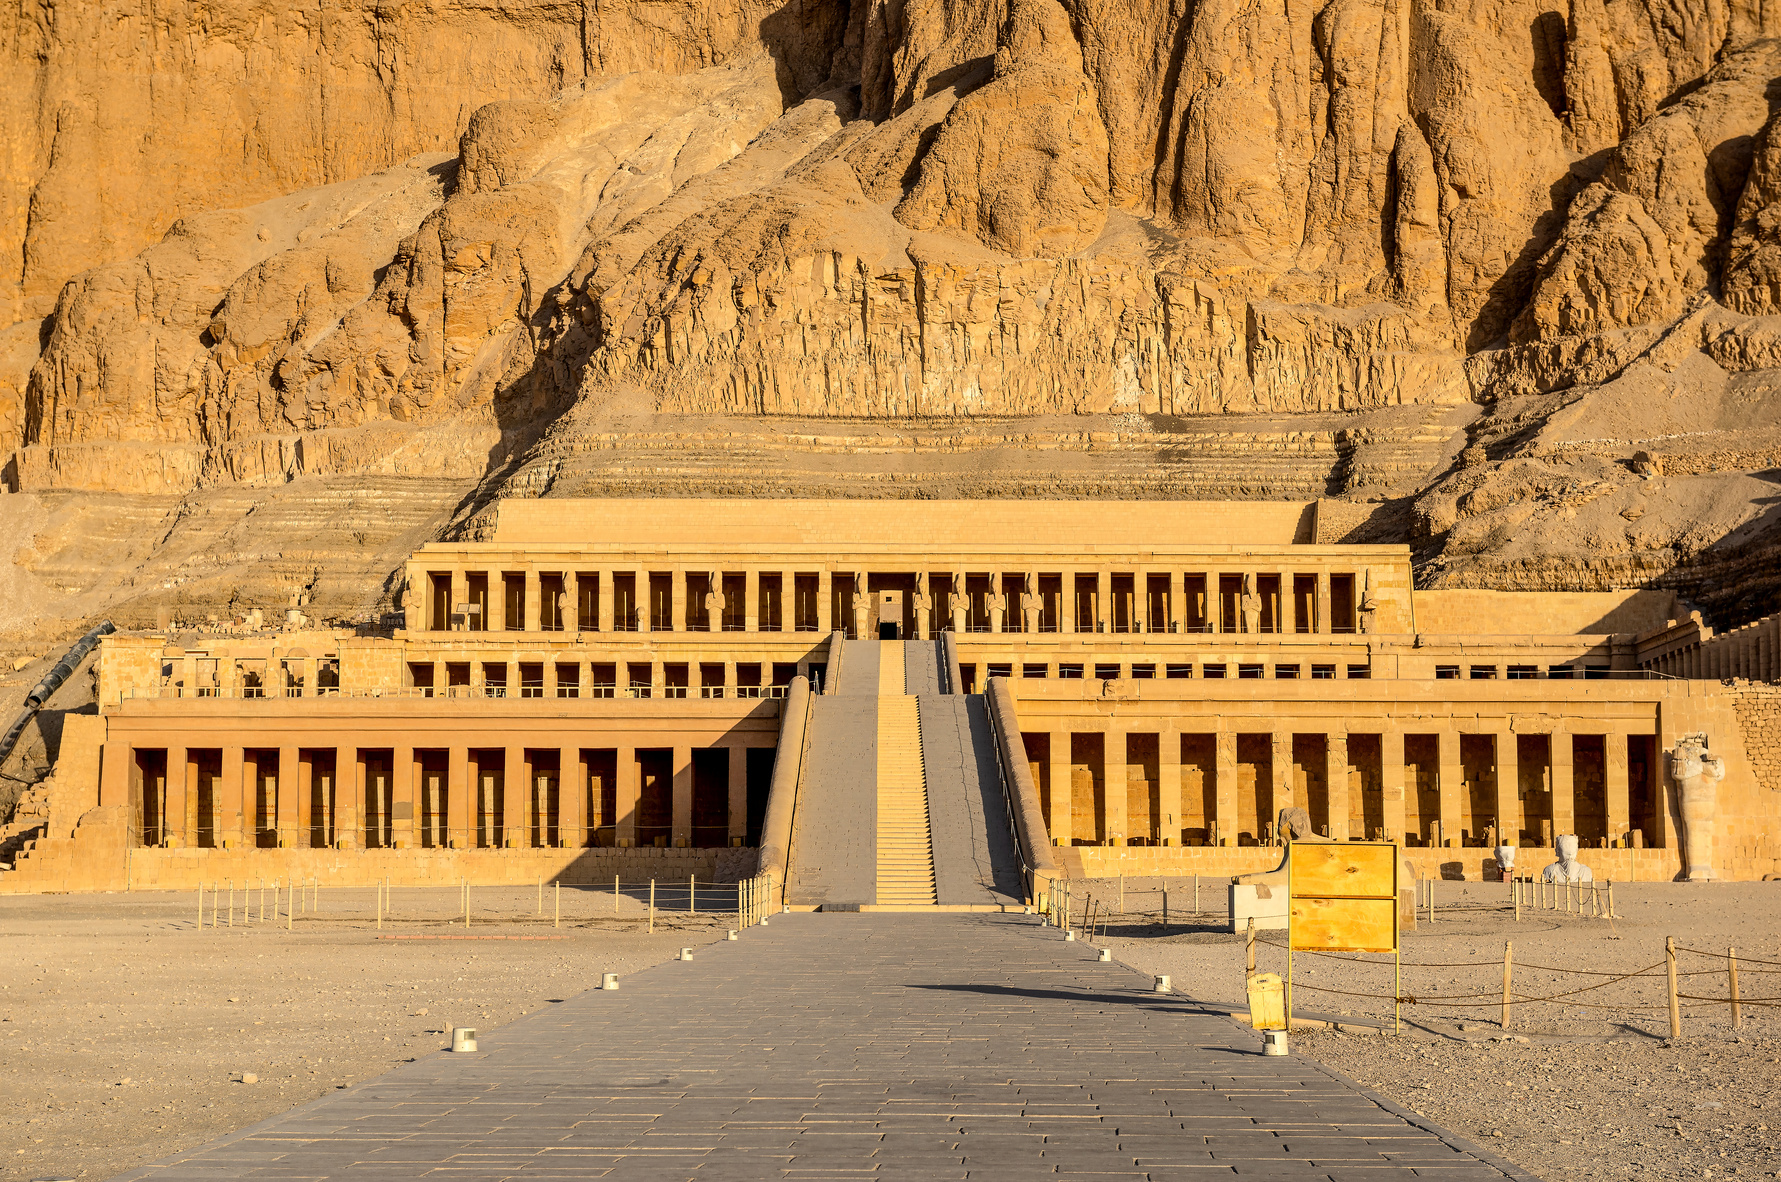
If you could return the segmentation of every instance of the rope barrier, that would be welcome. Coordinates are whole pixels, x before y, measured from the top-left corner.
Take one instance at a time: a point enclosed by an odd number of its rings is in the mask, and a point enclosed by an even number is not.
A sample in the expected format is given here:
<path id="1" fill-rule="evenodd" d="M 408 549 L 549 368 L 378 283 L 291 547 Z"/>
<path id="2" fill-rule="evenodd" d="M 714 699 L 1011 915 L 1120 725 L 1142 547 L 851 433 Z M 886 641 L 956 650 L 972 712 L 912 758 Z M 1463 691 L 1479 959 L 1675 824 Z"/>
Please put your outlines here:
<path id="1" fill-rule="evenodd" d="M 1722 959 L 1726 956 L 1725 951 L 1703 951 L 1677 946 L 1676 951 L 1680 953 L 1688 953 Z M 1764 960 L 1750 957 L 1748 963 L 1772 965 L 1781 965 L 1781 961 Z M 1740 954 L 1740 967 L 1747 959 Z"/>

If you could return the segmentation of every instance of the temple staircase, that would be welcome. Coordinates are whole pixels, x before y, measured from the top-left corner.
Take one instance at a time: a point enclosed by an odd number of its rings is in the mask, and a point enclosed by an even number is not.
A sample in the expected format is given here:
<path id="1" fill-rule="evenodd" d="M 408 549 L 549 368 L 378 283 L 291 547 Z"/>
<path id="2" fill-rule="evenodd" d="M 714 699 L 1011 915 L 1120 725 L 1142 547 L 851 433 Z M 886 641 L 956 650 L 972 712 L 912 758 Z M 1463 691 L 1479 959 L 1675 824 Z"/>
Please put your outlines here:
<path id="1" fill-rule="evenodd" d="M 903 641 L 880 641 L 880 676 L 877 736 L 877 905 L 882 906 L 931 906 L 937 902 L 928 798 L 917 698 L 905 695 Z"/>

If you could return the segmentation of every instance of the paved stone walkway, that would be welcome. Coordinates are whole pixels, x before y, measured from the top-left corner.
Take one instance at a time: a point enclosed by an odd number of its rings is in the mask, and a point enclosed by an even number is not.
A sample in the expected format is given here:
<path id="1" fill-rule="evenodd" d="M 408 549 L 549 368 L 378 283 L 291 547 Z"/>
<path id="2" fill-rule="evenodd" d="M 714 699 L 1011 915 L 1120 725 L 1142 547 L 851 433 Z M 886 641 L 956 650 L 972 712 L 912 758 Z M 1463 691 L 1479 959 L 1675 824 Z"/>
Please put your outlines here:
<path id="1" fill-rule="evenodd" d="M 1530 1178 L 1296 1057 L 1262 1057 L 1258 1037 L 1182 998 L 1152 994 L 1149 981 L 1024 916 L 868 914 L 774 916 L 770 926 L 625 979 L 619 992 L 591 991 L 482 1035 L 476 1055 L 436 1054 L 124 1179 L 628 1179 L 751 1182 L 768 1179 L 956 1179 L 1028 1182 L 1036 1178 L 1148 1182 L 1225 1178 L 1373 1182 L 1433 1178 L 1454 1182 Z"/>

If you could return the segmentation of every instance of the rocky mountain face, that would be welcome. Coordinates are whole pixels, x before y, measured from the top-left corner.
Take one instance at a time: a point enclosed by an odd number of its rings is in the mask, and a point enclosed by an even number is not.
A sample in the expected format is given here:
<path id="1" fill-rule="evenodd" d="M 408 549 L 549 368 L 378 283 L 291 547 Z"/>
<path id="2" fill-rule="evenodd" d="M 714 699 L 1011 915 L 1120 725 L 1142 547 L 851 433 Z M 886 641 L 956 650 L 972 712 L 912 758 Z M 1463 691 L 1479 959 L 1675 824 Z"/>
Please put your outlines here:
<path id="1" fill-rule="evenodd" d="M 1321 496 L 1354 502 L 1355 537 L 1412 541 L 1427 583 L 1517 588 L 1677 585 L 1725 622 L 1772 610 L 1777 585 L 1768 508 L 1781 449 L 1781 130 L 1781 16 L 1755 0 L 1333 0 L 1305 5 L 1166 0 L 743 0 L 280 10 L 235 0 L 146 11 L 97 2 L 21 7 L 0 22 L 9 68 L 0 153 L 0 437 L 16 589 L 0 631 L 96 614 L 282 606 L 288 591 L 341 616 L 388 607 L 388 555 L 429 532 L 473 531 L 492 496 L 587 494 Z"/>

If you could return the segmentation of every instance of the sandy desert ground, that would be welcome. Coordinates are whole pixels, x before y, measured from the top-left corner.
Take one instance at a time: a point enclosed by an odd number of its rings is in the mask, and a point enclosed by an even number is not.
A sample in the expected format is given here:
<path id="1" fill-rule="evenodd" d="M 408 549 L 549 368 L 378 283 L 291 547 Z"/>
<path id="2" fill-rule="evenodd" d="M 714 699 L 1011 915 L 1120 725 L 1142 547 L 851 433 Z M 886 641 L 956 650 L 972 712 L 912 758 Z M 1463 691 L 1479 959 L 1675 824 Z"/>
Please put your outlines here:
<path id="1" fill-rule="evenodd" d="M 672 957 L 680 947 L 721 939 L 733 916 L 661 912 L 648 935 L 647 902 L 625 895 L 615 916 L 611 891 L 563 890 L 563 926 L 555 927 L 555 894 L 546 886 L 541 916 L 535 888 L 473 888 L 471 927 L 461 926 L 458 889 L 393 889 L 392 917 L 376 928 L 373 890 L 321 890 L 316 912 L 299 909 L 291 925 L 258 918 L 260 893 L 237 892 L 233 927 L 229 926 L 226 895 L 217 926 L 198 930 L 196 892 L 10 897 L 0 903 L 0 1179 L 103 1178 L 252 1123 L 445 1046 L 455 1025 L 489 1029 L 599 983 L 602 972 L 628 973 Z M 734 902 L 712 892 L 701 906 Z"/>
<path id="2" fill-rule="evenodd" d="M 472 927 L 462 927 L 457 889 L 396 889 L 392 917 L 375 927 L 372 891 L 321 891 L 318 911 L 299 910 L 290 928 L 260 916 L 257 891 L 199 931 L 194 893 L 18 897 L 0 901 L 0 1130 L 5 1148 L 0 1178 L 101 1178 L 246 1125 L 444 1046 L 454 1025 L 489 1029 L 598 983 L 601 972 L 627 973 L 671 957 L 680 946 L 722 939 L 727 913 L 660 911 L 651 936 L 643 899 L 604 890 L 564 892 L 562 927 L 554 926 L 554 895 L 522 887 L 474 889 Z M 1297 956 L 1297 1010 L 1342 1021 L 1339 1029 L 1294 1032 L 1293 1049 L 1545 1177 L 1608 1180 L 1778 1176 L 1781 1154 L 1781 1008 L 1756 1002 L 1781 995 L 1781 884 L 1616 885 L 1616 921 L 1529 910 L 1518 923 L 1497 885 L 1440 883 L 1436 920 L 1404 938 L 1405 1025 L 1401 1034 L 1379 1032 L 1391 1019 L 1389 997 L 1390 967 Z M 1074 884 L 1080 900 L 1091 891 L 1117 914 L 1096 942 L 1141 972 L 1170 975 L 1176 993 L 1239 1010 L 1243 997 L 1245 941 L 1212 921 L 1223 887 L 1202 879 L 1202 917 L 1191 915 L 1191 880 L 1169 879 L 1171 924 L 1161 924 L 1161 879 L 1126 879 L 1123 916 L 1117 881 Z M 1681 957 L 1682 993 L 1725 997 L 1725 946 L 1738 944 L 1744 1021 L 1734 1032 L 1726 1003 L 1685 1002 L 1682 1038 L 1668 1038 L 1663 971 L 1616 982 L 1612 976 L 1662 963 L 1664 936 L 1719 955 Z M 1518 997 L 1599 985 L 1556 1002 L 1519 1004 L 1508 1032 L 1499 1027 L 1503 941 L 1514 940 Z M 1263 933 L 1259 967 L 1285 969 L 1278 933 Z M 1570 976 L 1531 966 L 1583 969 L 1610 977 Z"/>
<path id="3" fill-rule="evenodd" d="M 1781 1173 L 1781 883 L 1693 884 L 1615 884 L 1616 920 L 1529 909 L 1516 921 L 1505 885 L 1438 882 L 1435 921 L 1403 936 L 1403 989 L 1420 1002 L 1405 1006 L 1402 1034 L 1373 1033 L 1392 1024 L 1390 958 L 1366 965 L 1320 956 L 1294 955 L 1295 1012 L 1352 1020 L 1332 1029 L 1294 1032 L 1292 1049 L 1548 1179 L 1683 1179 L 1781 1177 Z M 1168 879 L 1172 925 L 1160 925 L 1162 879 L 1126 879 L 1126 911 L 1098 941 L 1118 960 L 1150 974 L 1168 974 L 1177 993 L 1240 1005 L 1244 999 L 1245 938 L 1191 915 L 1192 880 Z M 1679 993 L 1728 998 L 1725 952 L 1736 945 L 1743 1010 L 1741 1028 L 1731 1029 L 1728 1003 L 1683 1001 L 1682 1038 L 1669 1038 L 1664 946 L 1666 937 L 1714 956 L 1678 955 Z M 1500 1027 L 1503 944 L 1514 944 L 1513 992 L 1519 997 L 1567 997 L 1514 1007 L 1508 1032 Z M 1265 932 L 1257 969 L 1285 973 L 1283 932 Z M 1102 880 L 1076 885 L 1117 911 L 1120 883 Z M 1224 887 L 1202 878 L 1202 906 L 1223 909 Z M 1605 976 L 1543 971 L 1532 966 L 1572 969 Z"/>

